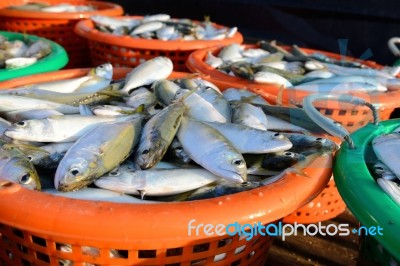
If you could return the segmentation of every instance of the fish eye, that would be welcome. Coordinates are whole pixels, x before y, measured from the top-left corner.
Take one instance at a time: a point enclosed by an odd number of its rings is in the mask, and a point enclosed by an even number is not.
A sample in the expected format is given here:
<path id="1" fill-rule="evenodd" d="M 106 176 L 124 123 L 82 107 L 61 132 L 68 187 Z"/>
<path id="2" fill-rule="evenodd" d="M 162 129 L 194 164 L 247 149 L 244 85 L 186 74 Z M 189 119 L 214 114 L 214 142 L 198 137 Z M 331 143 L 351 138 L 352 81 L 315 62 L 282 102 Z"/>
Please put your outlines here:
<path id="1" fill-rule="evenodd" d="M 283 139 L 284 136 L 283 135 L 279 133 L 275 133 L 274 135 L 273 133 L 273 137 L 277 139 Z"/>
<path id="2" fill-rule="evenodd" d="M 142 151 L 142 155 L 148 154 L 150 151 L 149 149 L 146 149 Z"/>
<path id="3" fill-rule="evenodd" d="M 294 153 L 290 152 L 284 152 L 284 154 L 285 156 L 294 157 Z"/>
<path id="4" fill-rule="evenodd" d="M 327 142 L 326 141 L 326 139 L 318 137 L 317 139 L 316 137 L 316 141 L 323 143 Z"/>
<path id="5" fill-rule="evenodd" d="M 19 180 L 21 184 L 29 184 L 32 180 L 32 179 L 29 173 L 24 174 L 26 175 L 21 176 L 20 180 Z"/>
<path id="6" fill-rule="evenodd" d="M 34 160 L 33 159 L 33 157 L 29 155 L 28 154 L 27 159 L 30 161 Z"/>
<path id="7" fill-rule="evenodd" d="M 79 169 L 75 168 L 71 168 L 73 169 L 69 169 L 71 170 L 69 171 L 71 175 L 75 176 L 79 174 L 79 172 L 80 174 Z"/>
<path id="8" fill-rule="evenodd" d="M 178 147 L 177 146 L 176 151 L 180 152 L 184 150 L 183 149 L 182 147 Z"/>
<path id="9" fill-rule="evenodd" d="M 383 167 L 379 166 L 375 167 L 376 170 L 380 170 L 383 171 L 384 170 Z"/>
<path id="10" fill-rule="evenodd" d="M 16 123 L 17 126 L 21 126 L 21 127 L 26 125 L 26 122 L 24 121 L 20 121 Z"/>
<path id="11" fill-rule="evenodd" d="M 108 174 L 111 176 L 115 176 L 119 175 L 119 173 L 117 169 L 116 171 L 112 171 Z"/>
<path id="12" fill-rule="evenodd" d="M 100 65 L 99 67 L 100 69 L 104 69 L 104 65 Z"/>
<path id="13" fill-rule="evenodd" d="M 211 90 L 213 88 L 209 86 L 205 86 L 204 89 L 205 90 Z"/>
<path id="14" fill-rule="evenodd" d="M 249 185 L 250 183 L 246 181 L 242 182 L 240 185 L 240 186 L 244 187 Z"/>
<path id="15" fill-rule="evenodd" d="M 234 159 L 232 162 L 233 164 L 239 166 L 243 164 L 244 163 L 243 160 L 239 159 Z"/>

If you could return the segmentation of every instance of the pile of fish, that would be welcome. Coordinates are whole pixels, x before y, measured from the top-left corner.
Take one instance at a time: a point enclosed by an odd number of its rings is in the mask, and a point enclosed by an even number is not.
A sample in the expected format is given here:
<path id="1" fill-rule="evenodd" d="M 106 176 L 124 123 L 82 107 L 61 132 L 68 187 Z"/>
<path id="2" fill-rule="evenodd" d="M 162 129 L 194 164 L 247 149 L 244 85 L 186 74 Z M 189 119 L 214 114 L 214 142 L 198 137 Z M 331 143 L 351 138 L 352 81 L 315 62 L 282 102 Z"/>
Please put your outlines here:
<path id="1" fill-rule="evenodd" d="M 123 202 L 154 203 L 158 201 L 178 201 L 210 198 L 242 191 L 266 185 L 279 179 L 288 171 L 300 173 L 315 157 L 336 151 L 339 146 L 329 139 L 311 135 L 310 131 L 324 134 L 322 129 L 311 121 L 301 108 L 272 106 L 259 96 L 246 90 L 231 88 L 222 92 L 213 84 L 193 75 L 174 79 L 166 79 L 171 75 L 173 67 L 171 59 L 164 57 L 157 57 L 141 64 L 133 69 L 122 80 L 112 80 L 113 70 L 111 64 L 103 64 L 93 69 L 85 76 L 69 79 L 45 82 L 0 91 L 0 137 L 0 177 L 29 188 L 74 198 Z"/>
<path id="2" fill-rule="evenodd" d="M 96 8 L 89 4 L 87 5 L 73 5 L 66 3 L 62 3 L 53 5 L 45 3 L 39 2 L 31 2 L 21 5 L 10 6 L 7 8 L 11 9 L 27 11 L 51 12 L 55 13 L 70 12 L 91 12 L 96 10 Z"/>
<path id="3" fill-rule="evenodd" d="M 371 68 L 359 62 L 344 60 L 338 60 L 317 52 L 308 54 L 294 44 L 290 50 L 284 49 L 274 42 L 260 41 L 257 48 L 246 49 L 242 46 L 238 44 L 228 45 L 215 54 L 208 52 L 205 59 L 205 63 L 218 70 L 228 74 L 250 80 L 256 83 L 277 85 L 289 90 L 297 90 L 308 91 L 316 93 L 347 93 L 353 91 L 360 91 L 368 93 L 384 92 L 388 90 L 395 90 L 400 88 L 400 80 L 395 77 L 400 71 L 400 67 L 387 67 L 379 70 Z"/>
<path id="4" fill-rule="evenodd" d="M 400 167 L 396 158 L 398 151 L 400 147 L 400 127 L 390 133 L 381 135 L 374 138 L 372 142 L 372 147 L 378 161 L 372 165 L 372 173 L 376 180 L 378 184 L 387 195 L 400 207 Z"/>
<path id="5" fill-rule="evenodd" d="M 136 38 L 166 40 L 184 40 L 188 41 L 195 40 L 219 40 L 232 37 L 237 31 L 237 27 L 230 28 L 221 26 L 217 28 L 207 17 L 204 22 L 199 22 L 188 19 L 176 19 L 172 18 L 167 14 L 155 14 L 137 18 L 132 18 L 128 17 L 124 18 L 117 18 L 99 15 L 91 16 L 91 19 L 95 25 L 96 29 L 108 33 L 116 35 L 127 35 Z"/>
<path id="6" fill-rule="evenodd" d="M 25 41 L 19 40 L 8 40 L 6 36 L 0 34 L 0 69 L 10 69 L 26 67 L 35 63 L 40 59 L 50 54 L 52 50 L 50 44 L 42 40 L 34 41 L 30 41 L 29 39 Z"/>

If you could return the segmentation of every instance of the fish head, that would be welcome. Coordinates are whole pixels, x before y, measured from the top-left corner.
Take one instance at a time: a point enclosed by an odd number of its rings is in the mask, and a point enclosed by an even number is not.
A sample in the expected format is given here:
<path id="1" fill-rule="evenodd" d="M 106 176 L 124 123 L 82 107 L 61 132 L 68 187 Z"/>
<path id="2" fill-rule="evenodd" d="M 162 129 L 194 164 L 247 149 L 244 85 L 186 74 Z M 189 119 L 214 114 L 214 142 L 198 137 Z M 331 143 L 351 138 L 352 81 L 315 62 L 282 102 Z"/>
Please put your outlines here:
<path id="1" fill-rule="evenodd" d="M 160 139 L 154 141 L 151 145 L 139 145 L 136 152 L 135 159 L 136 164 L 142 169 L 147 169 L 153 167 L 156 163 L 160 161 L 164 155 L 168 146 L 165 142 Z"/>
<path id="2" fill-rule="evenodd" d="M 90 158 L 87 156 L 78 156 L 73 156 L 63 157 L 68 160 L 62 160 L 59 165 L 56 171 L 54 182 L 54 187 L 60 191 L 73 191 L 85 187 L 94 181 L 94 177 L 98 164 L 96 158 Z"/>
<path id="3" fill-rule="evenodd" d="M 271 146 L 271 152 L 278 152 L 282 151 L 289 150 L 293 145 L 289 139 L 285 136 L 284 135 L 277 132 L 275 133 L 271 133 L 269 138 L 268 140 L 268 144 L 270 148 Z"/>
<path id="4" fill-rule="evenodd" d="M 41 136 L 46 135 L 46 132 L 51 129 L 48 125 L 48 124 L 46 119 L 40 119 L 36 120 L 25 120 L 17 122 L 13 124 L 9 127 L 7 129 L 4 133 L 7 137 L 18 140 L 28 140 L 27 137 L 28 137 L 30 141 L 40 141 L 39 139 L 35 139 L 35 136 Z"/>
<path id="5" fill-rule="evenodd" d="M 247 181 L 247 168 L 246 163 L 243 157 L 240 153 L 226 152 L 224 156 L 220 158 L 215 158 L 214 162 L 218 167 L 217 172 L 213 173 L 235 183 L 242 183 Z"/>
<path id="6" fill-rule="evenodd" d="M 41 185 L 38 174 L 32 164 L 27 159 L 18 157 L 13 157 L 2 169 L 1 174 L 1 178 L 4 178 L 12 182 L 17 183 L 26 188 L 32 190 L 41 190 Z"/>
<path id="7" fill-rule="evenodd" d="M 95 76 L 109 80 L 111 80 L 113 75 L 113 67 L 111 63 L 104 63 L 106 64 L 102 64 L 97 67 L 96 67 L 94 72 Z"/>

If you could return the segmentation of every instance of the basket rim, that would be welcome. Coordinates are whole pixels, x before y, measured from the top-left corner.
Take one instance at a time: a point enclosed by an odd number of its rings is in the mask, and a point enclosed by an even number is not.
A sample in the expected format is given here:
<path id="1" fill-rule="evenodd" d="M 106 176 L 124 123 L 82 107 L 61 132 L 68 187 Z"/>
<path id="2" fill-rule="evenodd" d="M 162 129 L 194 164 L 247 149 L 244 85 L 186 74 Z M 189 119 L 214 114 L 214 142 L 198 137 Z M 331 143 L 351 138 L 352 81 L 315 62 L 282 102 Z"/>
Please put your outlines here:
<path id="1" fill-rule="evenodd" d="M 108 245 L 112 244 L 118 246 L 133 239 L 139 239 L 141 243 L 154 244 L 155 241 L 195 241 L 211 237 L 201 232 L 197 235 L 188 236 L 188 222 L 196 218 L 196 223 L 227 224 L 234 222 L 241 224 L 260 222 L 264 224 L 276 221 L 303 206 L 317 196 L 326 186 L 332 176 L 332 155 L 324 155 L 318 157 L 304 169 L 304 176 L 290 171 L 278 181 L 266 186 L 243 192 L 211 199 L 185 202 L 172 202 L 156 204 L 131 204 L 87 201 L 65 198 L 23 188 L 17 184 L 6 184 L 0 182 L 0 223 L 6 224 L 38 233 L 71 241 L 71 239 L 82 240 L 98 245 Z M 58 77 L 69 78 L 87 73 L 90 69 L 76 69 L 72 70 L 64 70 L 34 75 L 0 83 L 0 88 L 6 84 L 16 84 L 21 85 L 23 80 L 36 81 Z M 126 74 L 131 68 L 116 68 L 114 73 L 121 73 Z M 174 72 L 171 77 L 182 77 L 188 73 Z M 32 207 L 26 208 L 27 204 Z"/>
<path id="2" fill-rule="evenodd" d="M 111 2 L 101 1 L 70 0 L 63 0 L 63 3 L 89 3 L 95 6 L 98 10 L 83 12 L 69 12 L 57 13 L 47 12 L 33 11 L 17 10 L 9 9 L 6 7 L 0 8 L 0 17 L 7 17 L 8 19 L 12 18 L 19 19 L 24 19 L 55 20 L 76 19 L 78 20 L 88 18 L 93 15 L 108 15 L 115 16 L 122 15 L 124 11 L 122 6 Z M 43 2 L 54 2 L 49 0 L 40 0 Z"/>
<path id="3" fill-rule="evenodd" d="M 77 23 L 74 28 L 75 33 L 89 40 L 113 45 L 123 47 L 141 49 L 152 50 L 183 51 L 190 51 L 203 48 L 217 46 L 222 46 L 234 43 L 243 43 L 243 36 L 238 30 L 232 37 L 219 40 L 193 40 L 189 41 L 181 40 L 170 40 L 166 41 L 154 39 L 150 40 L 144 39 L 136 39 L 126 35 L 122 36 L 118 36 L 102 32 L 94 28 L 94 23 L 88 18 Z M 139 18 L 143 18 L 143 16 L 117 16 L 116 19 L 133 18 L 137 19 Z M 225 26 L 213 23 L 214 26 L 219 27 L 225 27 Z"/>
<path id="4" fill-rule="evenodd" d="M 334 177 L 338 190 L 346 204 L 363 226 L 375 226 L 380 225 L 383 229 L 383 236 L 379 235 L 374 236 L 389 252 L 390 254 L 400 261 L 400 244 L 399 240 L 400 230 L 400 208 L 396 204 L 378 185 L 368 170 L 366 163 L 367 154 L 366 150 L 371 144 L 372 139 L 379 135 L 391 132 L 400 125 L 400 119 L 394 119 L 383 121 L 378 125 L 369 124 L 351 134 L 351 137 L 355 144 L 356 150 L 349 149 L 348 145 L 344 144 L 342 146 L 335 156 L 334 171 Z"/>
<path id="5" fill-rule="evenodd" d="M 54 71 L 63 68 L 67 64 L 69 60 L 68 55 L 66 51 L 62 46 L 55 42 L 45 38 L 32 35 L 13 32 L 1 31 L 0 30 L 0 34 L 5 36 L 11 40 L 22 39 L 26 37 L 27 39 L 35 41 L 40 40 L 44 41 L 50 44 L 52 51 L 50 54 L 31 65 L 23 68 L 11 69 L 4 69 L 0 70 L 0 81 L 18 77 L 22 76 L 35 74 L 43 72 Z"/>
<path id="6" fill-rule="evenodd" d="M 210 81 L 217 80 L 222 83 L 232 87 L 238 87 L 263 90 L 268 100 L 272 102 L 277 102 L 277 96 L 280 91 L 280 87 L 276 85 L 260 84 L 242 78 L 231 76 L 215 69 L 205 63 L 204 59 L 209 51 L 215 53 L 224 47 L 212 47 L 197 50 L 191 53 L 186 62 L 186 66 L 190 71 L 200 73 L 208 76 Z M 381 108 L 393 108 L 400 107 L 400 102 L 392 101 L 400 96 L 400 90 L 394 90 L 392 91 L 374 93 L 356 92 L 351 92 L 350 94 L 361 98 Z M 346 58 L 348 60 L 353 61 L 362 62 L 372 68 L 378 69 L 383 68 L 383 66 L 371 60 L 359 60 L 353 57 L 345 56 L 330 52 L 309 48 L 305 48 L 301 47 L 300 49 L 308 53 L 318 52 L 336 59 Z M 282 103 L 289 104 L 293 101 L 298 103 L 302 103 L 303 98 L 313 92 L 298 90 L 286 90 L 282 89 Z M 243 47 L 248 48 L 259 48 L 258 44 L 242 44 Z M 286 49 L 290 49 L 290 46 L 280 46 Z M 319 106 L 317 101 L 315 106 Z"/>

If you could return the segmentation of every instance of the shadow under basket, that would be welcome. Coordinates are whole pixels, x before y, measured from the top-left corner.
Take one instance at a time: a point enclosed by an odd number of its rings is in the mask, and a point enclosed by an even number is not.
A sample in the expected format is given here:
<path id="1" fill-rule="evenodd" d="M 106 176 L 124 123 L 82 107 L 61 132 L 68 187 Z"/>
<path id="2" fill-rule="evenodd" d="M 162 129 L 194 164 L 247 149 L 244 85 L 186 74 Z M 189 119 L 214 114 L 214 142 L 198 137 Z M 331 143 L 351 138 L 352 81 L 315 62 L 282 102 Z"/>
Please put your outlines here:
<path id="1" fill-rule="evenodd" d="M 332 155 L 320 155 L 302 170 L 308 175 L 287 172 L 280 180 L 265 186 L 242 192 L 210 199 L 184 202 L 163 202 L 155 204 L 134 204 L 72 199 L 26 189 L 17 184 L 0 179 L 0 265 L 36 265 L 43 266 L 70 263 L 81 266 L 90 264 L 99 265 L 179 265 L 183 266 L 196 265 L 264 265 L 275 233 L 263 236 L 247 229 L 246 225 L 260 224 L 266 226 L 273 226 L 280 222 L 282 218 L 304 205 L 323 190 L 332 174 Z M 73 69 L 41 74 L 0 82 L 0 88 L 11 88 L 28 84 L 50 80 L 68 79 L 86 75 L 90 69 Z M 205 229 L 205 223 L 215 227 L 220 224 L 227 226 L 231 224 L 240 225 L 241 229 L 231 236 L 232 230 L 222 232 Z M 113 79 L 120 79 L 133 69 L 130 68 L 115 68 Z M 170 78 L 186 77 L 187 73 L 173 72 Z M 308 186 L 301 186 L 307 182 Z M 253 237 L 248 236 L 253 232 Z"/>
<path id="2" fill-rule="evenodd" d="M 25 4 L 29 1 L 23 0 L 3 0 L 0 4 L 0 30 L 30 34 L 42 37 L 53 41 L 61 45 L 67 51 L 69 58 L 69 62 L 65 68 L 91 67 L 91 64 L 87 40 L 76 34 L 73 30 L 77 22 L 95 15 L 118 16 L 123 14 L 123 8 L 119 5 L 113 3 L 102 1 L 66 0 L 60 2 L 75 5 L 92 5 L 96 10 L 88 12 L 66 12 L 60 13 L 20 10 L 7 8 L 8 6 Z M 53 4 L 59 4 L 60 0 L 41 0 L 40 3 Z"/>

